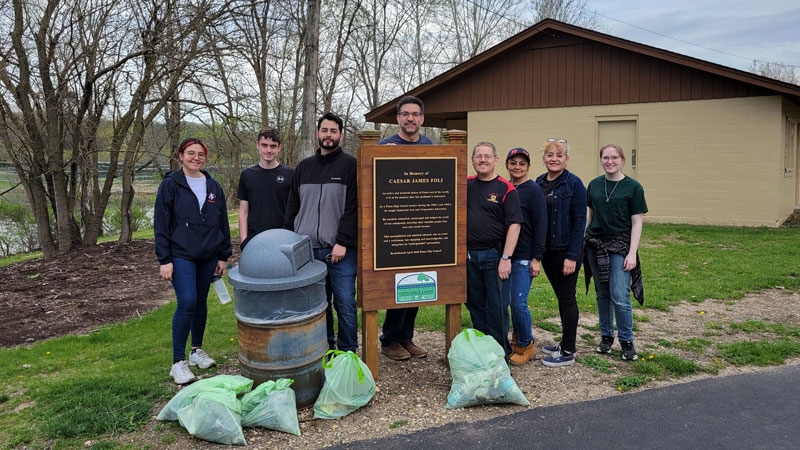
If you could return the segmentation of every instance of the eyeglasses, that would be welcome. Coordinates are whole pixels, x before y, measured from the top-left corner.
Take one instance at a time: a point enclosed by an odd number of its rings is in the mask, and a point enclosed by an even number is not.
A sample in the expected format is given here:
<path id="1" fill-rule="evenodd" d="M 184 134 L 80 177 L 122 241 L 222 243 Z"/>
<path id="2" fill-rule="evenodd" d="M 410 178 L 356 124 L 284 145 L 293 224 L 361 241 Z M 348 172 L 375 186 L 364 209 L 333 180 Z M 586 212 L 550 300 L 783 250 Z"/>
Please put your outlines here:
<path id="1" fill-rule="evenodd" d="M 491 154 L 477 154 L 472 156 L 472 158 L 476 160 L 489 160 L 495 158 L 496 158 L 496 156 Z"/>
<path id="2" fill-rule="evenodd" d="M 403 111 L 398 114 L 399 116 L 403 118 L 407 118 L 410 116 L 414 118 L 415 119 L 421 117 L 423 114 L 420 112 L 411 112 Z"/>
<path id="3" fill-rule="evenodd" d="M 549 138 L 548 137 L 547 142 L 558 142 L 562 144 L 567 144 L 567 140 L 563 139 L 553 138 Z"/>
<path id="4" fill-rule="evenodd" d="M 183 153 L 186 154 L 184 155 L 190 159 L 191 159 L 196 157 L 197 159 L 204 160 L 206 159 L 206 154 L 203 152 L 199 152 L 187 151 Z"/>

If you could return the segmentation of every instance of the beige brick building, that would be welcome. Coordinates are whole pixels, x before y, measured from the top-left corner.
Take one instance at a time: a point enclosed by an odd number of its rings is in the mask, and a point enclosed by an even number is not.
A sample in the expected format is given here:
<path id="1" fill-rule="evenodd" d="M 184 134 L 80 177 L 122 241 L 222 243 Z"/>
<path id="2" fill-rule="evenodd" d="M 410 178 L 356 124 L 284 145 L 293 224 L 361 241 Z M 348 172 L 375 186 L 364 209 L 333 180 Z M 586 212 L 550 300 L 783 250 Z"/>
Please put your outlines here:
<path id="1" fill-rule="evenodd" d="M 569 168 L 586 182 L 601 173 L 597 152 L 602 143 L 620 143 L 628 158 L 624 172 L 640 181 L 645 188 L 649 210 L 646 221 L 657 222 L 758 226 L 778 226 L 800 205 L 800 185 L 796 172 L 800 151 L 800 87 L 547 19 L 407 93 L 425 101 L 425 125 L 467 130 L 469 147 L 482 140 L 492 141 L 503 155 L 512 147 L 523 146 L 535 156 L 549 137 L 568 139 L 570 150 Z M 399 97 L 366 114 L 369 121 L 394 124 L 394 107 Z M 534 176 L 545 171 L 539 159 L 534 158 L 531 172 Z"/>

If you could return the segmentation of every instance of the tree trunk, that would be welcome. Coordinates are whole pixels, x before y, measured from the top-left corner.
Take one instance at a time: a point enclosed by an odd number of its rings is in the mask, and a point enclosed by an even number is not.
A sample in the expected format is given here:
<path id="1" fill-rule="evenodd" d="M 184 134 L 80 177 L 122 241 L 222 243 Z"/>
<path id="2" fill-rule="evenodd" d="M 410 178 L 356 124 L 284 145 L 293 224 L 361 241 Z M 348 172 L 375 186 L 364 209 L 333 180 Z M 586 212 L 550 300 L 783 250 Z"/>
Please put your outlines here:
<path id="1" fill-rule="evenodd" d="M 135 193 L 133 182 L 133 164 L 124 164 L 122 174 L 122 183 L 121 212 L 121 225 L 119 242 L 123 244 L 129 243 L 132 239 L 132 235 L 133 231 L 132 227 L 131 208 Z"/>
<path id="2" fill-rule="evenodd" d="M 165 119 L 168 135 L 170 147 L 169 167 L 171 171 L 177 170 L 179 166 L 177 155 L 181 141 L 180 136 L 180 131 L 181 113 L 179 93 L 176 89 L 169 102 L 169 106 L 165 110 Z"/>
<path id="3" fill-rule="evenodd" d="M 316 100 L 319 48 L 319 28 L 320 0 L 308 0 L 305 40 L 304 44 L 305 52 L 305 60 L 303 80 L 303 108 L 301 126 L 301 154 L 305 157 L 313 155 L 314 149 L 313 140 L 316 118 Z"/>

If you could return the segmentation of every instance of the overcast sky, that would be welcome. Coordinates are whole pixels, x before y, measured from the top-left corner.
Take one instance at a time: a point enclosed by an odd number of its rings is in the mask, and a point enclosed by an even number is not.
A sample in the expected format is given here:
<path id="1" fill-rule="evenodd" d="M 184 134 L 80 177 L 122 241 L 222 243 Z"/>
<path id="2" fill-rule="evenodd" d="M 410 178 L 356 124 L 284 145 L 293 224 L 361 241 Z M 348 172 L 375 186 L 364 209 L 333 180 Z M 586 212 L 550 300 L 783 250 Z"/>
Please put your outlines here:
<path id="1" fill-rule="evenodd" d="M 588 8 L 608 17 L 603 20 L 603 32 L 616 36 L 747 71 L 753 59 L 796 65 L 800 71 L 800 3 L 796 0 L 677 0 L 657 2 L 636 0 L 588 0 Z M 620 21 L 674 38 L 672 39 L 629 26 L 616 21 Z M 709 50 L 682 42 L 676 39 L 723 52 Z"/>

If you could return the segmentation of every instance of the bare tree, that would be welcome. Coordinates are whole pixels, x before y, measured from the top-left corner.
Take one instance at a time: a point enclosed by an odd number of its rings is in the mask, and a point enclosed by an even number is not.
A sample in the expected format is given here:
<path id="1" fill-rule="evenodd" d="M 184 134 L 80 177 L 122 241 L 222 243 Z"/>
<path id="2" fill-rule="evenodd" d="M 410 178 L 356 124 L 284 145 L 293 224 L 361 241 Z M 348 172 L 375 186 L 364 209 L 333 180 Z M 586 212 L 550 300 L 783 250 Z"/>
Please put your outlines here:
<path id="1" fill-rule="evenodd" d="M 234 2 L 230 4 L 231 12 L 230 21 L 223 24 L 217 31 L 217 38 L 228 45 L 236 58 L 246 61 L 251 71 L 256 83 L 259 106 L 260 126 L 270 125 L 269 101 L 270 91 L 270 74 L 274 69 L 275 60 L 277 57 L 273 42 L 277 38 L 279 28 L 286 18 L 282 17 L 280 9 L 275 5 L 278 1 L 268 0 L 250 0 L 242 2 Z"/>
<path id="2" fill-rule="evenodd" d="M 317 73 L 319 65 L 319 44 L 321 0 L 307 0 L 307 9 L 304 38 L 304 54 L 303 89 L 302 93 L 303 103 L 300 132 L 300 147 L 302 155 L 309 156 L 313 154 L 313 135 L 315 128 L 316 117 L 317 83 Z"/>
<path id="3" fill-rule="evenodd" d="M 602 25 L 602 17 L 592 10 L 587 9 L 587 0 L 530 0 L 530 7 L 533 12 L 532 23 L 536 23 L 547 18 L 548 18 L 590 29 L 597 30 L 601 29 Z"/>
<path id="4" fill-rule="evenodd" d="M 0 41 L 0 52 L 5 58 L 0 67 L 0 138 L 9 151 L 34 213 L 40 243 L 46 258 L 70 250 L 75 243 L 95 244 L 113 183 L 120 168 L 123 187 L 122 208 L 123 225 L 120 240 L 126 243 L 130 238 L 130 207 L 133 196 L 133 175 L 144 133 L 176 90 L 189 63 L 196 57 L 203 28 L 213 16 L 208 2 L 164 0 L 133 1 L 51 0 L 36 2 L 12 0 L 11 33 L 8 41 Z M 102 189 L 99 184 L 98 153 L 101 146 L 110 155 Z M 104 117 L 109 117 L 114 126 L 109 142 L 100 142 L 99 131 Z M 74 212 L 79 202 L 82 215 L 83 239 Z M 179 52 L 167 52 L 169 39 L 177 39 Z M 181 23 L 174 35 L 168 33 L 166 23 Z M 48 209 L 54 212 L 56 236 L 52 234 Z M 158 92 L 153 88 L 160 82 L 165 88 Z"/>
<path id="5" fill-rule="evenodd" d="M 759 75 L 797 85 L 800 85 L 800 68 L 797 66 L 786 64 L 782 62 L 767 62 L 753 61 L 749 69 L 749 71 Z"/>
<path id="6" fill-rule="evenodd" d="M 450 19 L 455 47 L 451 52 L 450 63 L 455 64 L 463 62 L 473 57 L 521 29 L 523 25 L 515 20 L 519 13 L 520 0 L 449 0 Z"/>
<path id="7" fill-rule="evenodd" d="M 339 0 L 325 3 L 322 14 L 320 30 L 320 70 L 318 70 L 319 85 L 322 96 L 322 112 L 332 111 L 333 97 L 336 93 L 337 86 L 343 71 L 347 69 L 345 62 L 345 53 L 354 30 L 357 14 L 361 6 L 361 0 Z"/>
<path id="8" fill-rule="evenodd" d="M 360 86 L 363 94 L 362 102 L 365 107 L 370 110 L 379 106 L 382 100 L 390 96 L 392 92 L 397 92 L 396 86 L 387 87 L 382 84 L 383 78 L 390 53 L 394 50 L 398 35 L 406 19 L 406 10 L 395 7 L 395 3 L 388 0 L 365 0 L 358 12 L 358 25 L 355 29 L 351 48 Z"/>

